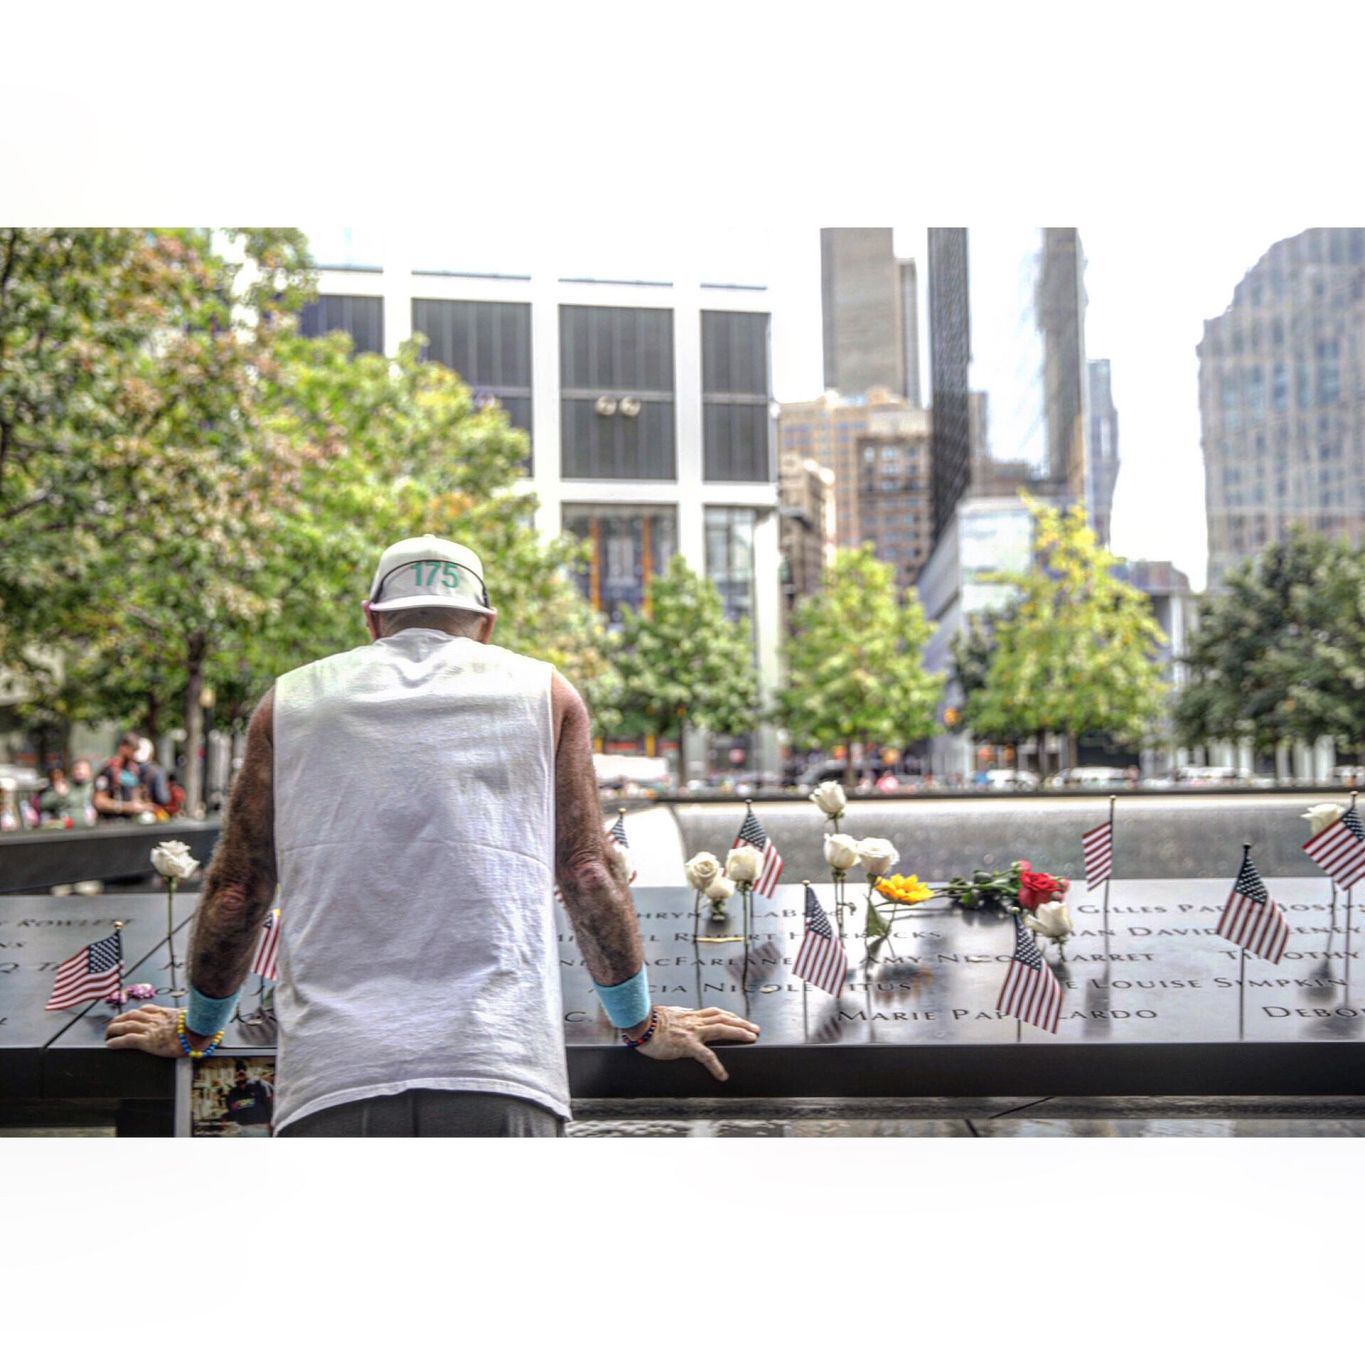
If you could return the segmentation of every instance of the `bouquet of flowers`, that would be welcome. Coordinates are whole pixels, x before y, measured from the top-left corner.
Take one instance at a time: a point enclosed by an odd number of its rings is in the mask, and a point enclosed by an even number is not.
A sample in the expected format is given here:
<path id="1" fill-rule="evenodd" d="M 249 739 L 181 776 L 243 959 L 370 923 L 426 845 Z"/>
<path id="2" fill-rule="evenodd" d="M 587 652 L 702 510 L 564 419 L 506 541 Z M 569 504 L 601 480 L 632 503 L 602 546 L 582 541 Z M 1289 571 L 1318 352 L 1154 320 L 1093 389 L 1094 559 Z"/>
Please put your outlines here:
<path id="1" fill-rule="evenodd" d="M 956 877 L 946 884 L 945 893 L 958 908 L 1009 913 L 1035 911 L 1043 905 L 1061 898 L 1069 888 L 1069 880 L 1034 871 L 1029 860 L 1016 860 L 1004 871 L 974 870 L 970 877 Z"/>

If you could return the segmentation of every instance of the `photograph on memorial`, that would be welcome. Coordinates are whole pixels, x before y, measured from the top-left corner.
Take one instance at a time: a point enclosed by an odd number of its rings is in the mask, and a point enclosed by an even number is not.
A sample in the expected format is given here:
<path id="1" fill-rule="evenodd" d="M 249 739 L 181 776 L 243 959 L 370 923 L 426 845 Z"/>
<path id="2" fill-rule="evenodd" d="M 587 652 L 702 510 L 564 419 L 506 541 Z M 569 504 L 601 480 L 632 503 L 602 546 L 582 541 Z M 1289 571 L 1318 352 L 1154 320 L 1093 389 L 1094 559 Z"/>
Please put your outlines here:
<path id="1" fill-rule="evenodd" d="M 251 1056 L 214 1056 L 195 1061 L 190 1094 L 190 1135 L 194 1137 L 270 1137 L 274 1109 L 275 1057 L 270 1054 Z"/>

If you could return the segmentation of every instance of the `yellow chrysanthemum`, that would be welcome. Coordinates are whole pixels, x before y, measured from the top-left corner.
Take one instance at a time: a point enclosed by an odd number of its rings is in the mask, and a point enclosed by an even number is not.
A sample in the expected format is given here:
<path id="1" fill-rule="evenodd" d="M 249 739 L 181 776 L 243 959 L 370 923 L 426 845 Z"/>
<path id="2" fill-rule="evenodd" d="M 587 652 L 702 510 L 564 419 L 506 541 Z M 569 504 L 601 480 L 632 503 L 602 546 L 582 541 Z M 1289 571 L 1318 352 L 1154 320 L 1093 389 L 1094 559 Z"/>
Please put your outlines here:
<path id="1" fill-rule="evenodd" d="M 932 898 L 936 893 L 916 876 L 897 875 L 892 877 L 879 879 L 875 884 L 876 890 L 889 900 L 904 904 L 915 904 Z"/>

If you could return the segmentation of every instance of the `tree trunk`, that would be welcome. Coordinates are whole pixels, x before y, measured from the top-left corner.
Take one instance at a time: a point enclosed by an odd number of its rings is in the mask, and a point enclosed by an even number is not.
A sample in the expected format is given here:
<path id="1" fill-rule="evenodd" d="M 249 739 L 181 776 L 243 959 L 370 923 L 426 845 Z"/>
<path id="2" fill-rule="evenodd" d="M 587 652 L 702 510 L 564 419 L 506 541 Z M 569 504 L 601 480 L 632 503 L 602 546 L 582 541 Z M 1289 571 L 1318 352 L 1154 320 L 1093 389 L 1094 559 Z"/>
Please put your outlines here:
<path id="1" fill-rule="evenodd" d="M 850 788 L 856 786 L 856 780 L 854 768 L 854 746 L 851 738 L 845 740 L 846 756 L 846 785 Z"/>
<path id="2" fill-rule="evenodd" d="M 203 746 L 203 715 L 201 703 L 203 680 L 203 663 L 206 651 L 202 633 L 196 632 L 190 637 L 188 657 L 188 680 L 186 702 L 186 747 L 184 783 L 186 794 L 184 811 L 192 819 L 203 819 L 203 763 L 200 751 Z"/>
<path id="3" fill-rule="evenodd" d="M 1038 771 L 1041 779 L 1047 776 L 1047 730 L 1037 731 L 1036 740 L 1038 747 Z"/>

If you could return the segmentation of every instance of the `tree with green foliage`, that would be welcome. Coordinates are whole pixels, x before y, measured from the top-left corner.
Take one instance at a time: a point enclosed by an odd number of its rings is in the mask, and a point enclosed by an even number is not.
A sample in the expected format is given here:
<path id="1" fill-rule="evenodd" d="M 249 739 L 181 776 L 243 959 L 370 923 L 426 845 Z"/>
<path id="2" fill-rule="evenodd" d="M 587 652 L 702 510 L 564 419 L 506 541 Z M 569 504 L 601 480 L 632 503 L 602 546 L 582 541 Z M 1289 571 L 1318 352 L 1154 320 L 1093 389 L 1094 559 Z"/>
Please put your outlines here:
<path id="1" fill-rule="evenodd" d="M 1013 614 L 1011 606 L 986 611 L 969 618 L 950 643 L 953 673 L 964 700 L 949 728 L 956 732 L 971 731 L 975 739 L 986 744 L 1016 745 L 1023 736 L 1017 733 L 993 732 L 984 727 L 987 717 L 979 703 L 984 696 L 995 648 L 995 634 L 1002 624 L 1010 620 Z"/>
<path id="2" fill-rule="evenodd" d="M 2 315 L 6 365 L 0 403 L 0 439 L 23 459 L 0 468 L 0 590 L 6 595 L 0 659 L 32 684 L 34 719 L 135 718 L 155 734 L 176 713 L 184 716 L 189 754 L 199 751 L 205 688 L 216 694 L 217 715 L 238 721 L 279 672 L 365 640 L 360 608 L 376 555 L 385 543 L 422 531 L 472 544 L 489 564 L 489 592 L 501 611 L 497 641 L 560 666 L 607 721 L 616 677 L 605 656 L 603 627 L 565 573 L 580 551 L 565 537 L 543 544 L 533 528 L 534 499 L 515 490 L 528 442 L 496 407 L 475 409 L 468 386 L 447 368 L 420 360 L 420 337 L 393 358 L 354 354 L 348 337 L 298 338 L 294 311 L 309 286 L 307 258 L 297 234 L 241 232 L 216 239 L 206 233 L 92 234 L 0 240 L 0 273 L 11 246 L 9 285 L 20 302 Z M 62 404 L 45 396 L 64 374 L 65 356 L 49 354 L 48 333 L 91 359 L 88 402 Z M 87 263 L 74 290 L 60 273 L 68 261 Z M 189 807 L 195 806 L 198 764 L 188 764 Z"/>
<path id="3" fill-rule="evenodd" d="M 299 452 L 274 438 L 262 416 L 260 376 L 272 367 L 272 343 L 312 284 L 303 239 L 292 231 L 10 232 L 2 245 L 4 372 L 0 427 L 8 464 L 0 473 L 0 514 L 6 523 L 6 556 L 0 571 L 6 602 L 3 657 L 36 682 L 36 693 L 63 692 L 68 709 L 123 702 L 139 676 L 154 694 L 170 688 L 182 704 L 191 755 L 202 741 L 200 700 L 210 654 L 224 637 L 257 629 L 271 609 L 252 581 L 276 522 L 293 504 Z M 196 804 L 198 765 L 189 764 L 190 808 Z"/>
<path id="4" fill-rule="evenodd" d="M 1049 734 L 1064 736 L 1069 754 L 1082 732 L 1102 731 L 1121 741 L 1138 741 L 1159 719 L 1165 690 L 1159 651 L 1164 640 L 1144 593 L 1114 575 L 1119 559 L 1099 544 L 1079 502 L 1064 513 L 1024 497 L 1033 518 L 1033 562 L 1026 571 L 992 574 L 992 581 L 1014 588 L 1014 601 L 990 625 L 990 663 L 983 682 L 968 695 L 964 712 L 972 732 L 1009 741 L 1028 735 L 1037 735 L 1042 770 Z"/>
<path id="5" fill-rule="evenodd" d="M 717 586 L 692 570 L 681 556 L 674 556 L 663 574 L 652 579 L 644 611 L 623 608 L 621 627 L 613 653 L 622 681 L 619 702 L 621 734 L 676 739 L 682 753 L 688 733 L 697 730 L 729 736 L 749 732 L 759 721 L 759 684 L 750 621 L 728 621 Z"/>
<path id="6" fill-rule="evenodd" d="M 1365 550 L 1295 527 L 1284 540 L 1230 572 L 1219 591 L 1199 598 L 1198 628 L 1186 657 L 1189 678 L 1176 701 L 1176 727 L 1185 743 L 1248 740 L 1261 753 L 1287 742 L 1331 738 L 1358 762 L 1365 763 Z"/>
<path id="7" fill-rule="evenodd" d="M 895 569 L 876 558 L 870 547 L 840 550 L 822 576 L 821 592 L 798 603 L 791 616 L 791 636 L 785 647 L 787 682 L 779 698 L 779 718 L 797 745 L 830 749 L 841 744 L 847 747 L 849 779 L 853 778 L 853 744 L 903 746 L 932 734 L 944 678 L 924 670 L 922 654 L 931 633 L 917 598 L 911 593 L 903 601 L 895 586 Z"/>

